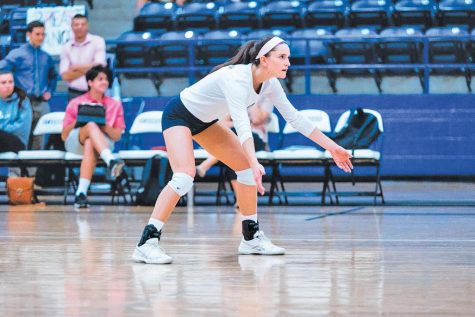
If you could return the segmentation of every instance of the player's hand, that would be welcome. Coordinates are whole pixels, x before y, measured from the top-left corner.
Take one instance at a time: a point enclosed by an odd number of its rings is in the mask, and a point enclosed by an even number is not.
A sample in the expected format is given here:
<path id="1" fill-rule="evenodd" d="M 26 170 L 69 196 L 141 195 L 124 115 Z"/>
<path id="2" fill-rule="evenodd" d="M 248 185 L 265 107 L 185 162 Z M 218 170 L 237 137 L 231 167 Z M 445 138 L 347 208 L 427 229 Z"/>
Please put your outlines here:
<path id="1" fill-rule="evenodd" d="M 265 188 L 263 187 L 262 180 L 262 176 L 265 175 L 265 171 L 264 167 L 260 164 L 254 164 L 256 165 L 252 166 L 251 167 L 253 174 L 254 179 L 257 187 L 257 192 L 258 190 L 259 194 L 264 195 L 265 193 Z"/>
<path id="2" fill-rule="evenodd" d="M 331 155 L 336 165 L 343 170 L 348 173 L 350 173 L 353 168 L 353 166 L 350 159 L 352 157 L 350 153 L 340 146 L 338 146 L 331 150 L 330 151 Z"/>

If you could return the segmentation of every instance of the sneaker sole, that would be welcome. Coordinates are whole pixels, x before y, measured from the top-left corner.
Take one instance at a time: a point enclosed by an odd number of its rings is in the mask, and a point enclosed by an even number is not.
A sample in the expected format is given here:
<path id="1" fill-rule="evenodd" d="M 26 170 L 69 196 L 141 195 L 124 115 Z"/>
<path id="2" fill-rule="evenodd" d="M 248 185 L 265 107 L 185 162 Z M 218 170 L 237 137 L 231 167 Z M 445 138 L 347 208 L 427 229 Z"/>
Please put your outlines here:
<path id="1" fill-rule="evenodd" d="M 111 171 L 111 177 L 116 178 L 121 175 L 123 169 L 125 165 L 125 163 L 123 162 L 118 162 Z"/>
<path id="2" fill-rule="evenodd" d="M 267 252 L 252 250 L 246 250 L 240 248 L 239 247 L 238 252 L 240 255 L 283 255 L 285 254 L 285 250 L 276 252 Z"/>
<path id="3" fill-rule="evenodd" d="M 75 203 L 74 206 L 74 208 L 81 209 L 85 209 L 90 207 L 90 206 L 89 204 L 85 205 L 80 205 Z"/>
<path id="4" fill-rule="evenodd" d="M 168 259 L 164 259 L 159 261 L 150 261 L 140 254 L 138 252 L 134 251 L 134 253 L 132 257 L 133 260 L 138 263 L 155 264 L 168 264 L 172 263 L 173 258 Z"/>

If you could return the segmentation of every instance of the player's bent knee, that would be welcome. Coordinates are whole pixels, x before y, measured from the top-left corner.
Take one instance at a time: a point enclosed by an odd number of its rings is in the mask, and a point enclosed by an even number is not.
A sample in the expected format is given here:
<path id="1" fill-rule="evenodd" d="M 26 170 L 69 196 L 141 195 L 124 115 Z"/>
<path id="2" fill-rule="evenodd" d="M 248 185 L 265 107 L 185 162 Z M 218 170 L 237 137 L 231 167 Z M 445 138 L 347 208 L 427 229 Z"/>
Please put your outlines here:
<path id="1" fill-rule="evenodd" d="M 179 196 L 183 196 L 192 188 L 193 184 L 194 178 L 187 174 L 178 172 L 179 173 L 174 173 L 172 179 L 170 180 L 168 184 Z"/>
<path id="2" fill-rule="evenodd" d="M 241 171 L 236 171 L 237 179 L 238 182 L 242 184 L 251 186 L 255 186 L 256 184 L 253 174 L 252 170 L 253 169 L 249 168 Z"/>

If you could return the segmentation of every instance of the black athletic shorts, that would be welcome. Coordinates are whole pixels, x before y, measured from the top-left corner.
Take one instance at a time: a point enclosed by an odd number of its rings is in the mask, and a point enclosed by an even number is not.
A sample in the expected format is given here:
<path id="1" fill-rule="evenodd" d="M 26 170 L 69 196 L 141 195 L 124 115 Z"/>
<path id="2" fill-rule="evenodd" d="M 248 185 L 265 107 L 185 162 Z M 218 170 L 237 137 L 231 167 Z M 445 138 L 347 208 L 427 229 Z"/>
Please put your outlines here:
<path id="1" fill-rule="evenodd" d="M 203 131 L 218 121 L 218 119 L 214 120 L 210 122 L 204 122 L 197 118 L 191 113 L 187 109 L 182 102 L 179 96 L 172 98 L 166 105 L 163 113 L 162 120 L 162 130 L 164 131 L 169 128 L 176 126 L 183 126 L 188 127 L 191 131 L 192 135 L 195 135 Z"/>

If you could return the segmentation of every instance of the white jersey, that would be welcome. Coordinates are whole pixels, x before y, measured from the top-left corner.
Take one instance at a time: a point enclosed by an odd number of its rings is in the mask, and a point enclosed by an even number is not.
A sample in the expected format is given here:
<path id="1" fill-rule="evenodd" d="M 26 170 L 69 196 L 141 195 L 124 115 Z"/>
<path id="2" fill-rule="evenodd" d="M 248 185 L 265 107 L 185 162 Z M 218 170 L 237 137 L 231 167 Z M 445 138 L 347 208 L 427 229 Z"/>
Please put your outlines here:
<path id="1" fill-rule="evenodd" d="M 196 117 L 204 122 L 209 122 L 230 115 L 241 143 L 252 137 L 251 127 L 249 118 L 247 108 L 261 101 L 261 98 L 268 98 L 275 106 L 282 115 L 284 119 L 288 122 L 298 131 L 308 137 L 315 128 L 317 126 L 305 117 L 291 104 L 277 79 L 273 78 L 263 83 L 259 94 L 254 91 L 251 68 L 253 64 L 238 64 L 224 67 L 208 75 L 196 83 L 181 92 L 180 97 L 185 107 Z"/>

